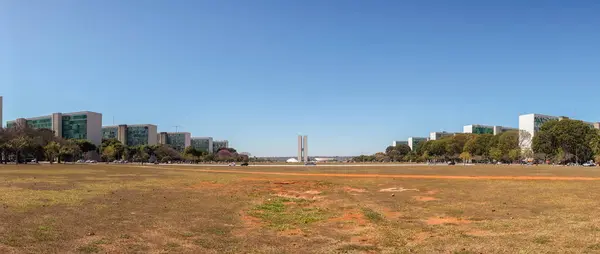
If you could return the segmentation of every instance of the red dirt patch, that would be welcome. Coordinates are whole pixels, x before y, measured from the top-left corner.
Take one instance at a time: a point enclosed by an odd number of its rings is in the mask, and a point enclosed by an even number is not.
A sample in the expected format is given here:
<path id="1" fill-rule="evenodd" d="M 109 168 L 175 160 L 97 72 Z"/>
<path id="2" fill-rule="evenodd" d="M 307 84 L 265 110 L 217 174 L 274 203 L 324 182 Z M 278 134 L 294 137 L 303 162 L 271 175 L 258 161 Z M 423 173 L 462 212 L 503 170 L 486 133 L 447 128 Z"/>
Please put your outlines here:
<path id="1" fill-rule="evenodd" d="M 300 236 L 304 235 L 304 232 L 300 229 L 289 229 L 287 230 L 286 230 L 278 232 L 278 235 L 283 236 Z"/>
<path id="2" fill-rule="evenodd" d="M 438 199 L 434 197 L 422 196 L 414 196 L 412 197 L 418 201 L 420 201 L 424 202 L 438 200 Z"/>
<path id="3" fill-rule="evenodd" d="M 358 211 L 348 211 L 350 212 L 345 212 L 341 217 L 337 217 L 329 219 L 328 221 L 331 222 L 343 222 L 345 223 L 350 222 L 354 222 L 362 226 L 367 224 L 367 222 L 362 213 Z"/>
<path id="4" fill-rule="evenodd" d="M 240 220 L 243 224 L 243 228 L 235 228 L 231 231 L 232 235 L 240 237 L 245 236 L 256 228 L 261 226 L 262 224 L 259 218 L 254 217 L 249 215 L 244 211 L 240 211 L 239 216 L 240 216 Z"/>
<path id="5" fill-rule="evenodd" d="M 469 220 L 459 218 L 451 217 L 431 217 L 425 221 L 427 225 L 432 225 L 451 224 L 468 224 L 472 222 Z"/>
<path id="6" fill-rule="evenodd" d="M 224 186 L 224 184 L 217 183 L 213 182 L 198 182 L 200 183 L 191 186 L 187 189 L 197 189 L 214 188 L 219 188 Z"/>
<path id="7" fill-rule="evenodd" d="M 360 189 L 348 187 L 344 187 L 343 190 L 347 192 L 363 193 L 368 192 L 368 191 L 364 189 Z"/>
<path id="8" fill-rule="evenodd" d="M 374 239 L 370 237 L 364 236 L 353 236 L 352 238 L 351 236 L 350 242 L 357 244 L 368 244 L 370 245 L 375 244 Z"/>
<path id="9" fill-rule="evenodd" d="M 394 219 L 399 218 L 402 216 L 402 213 L 401 213 L 397 211 L 392 211 L 391 209 L 385 208 L 383 210 L 383 215 L 384 213 L 385 217 Z"/>

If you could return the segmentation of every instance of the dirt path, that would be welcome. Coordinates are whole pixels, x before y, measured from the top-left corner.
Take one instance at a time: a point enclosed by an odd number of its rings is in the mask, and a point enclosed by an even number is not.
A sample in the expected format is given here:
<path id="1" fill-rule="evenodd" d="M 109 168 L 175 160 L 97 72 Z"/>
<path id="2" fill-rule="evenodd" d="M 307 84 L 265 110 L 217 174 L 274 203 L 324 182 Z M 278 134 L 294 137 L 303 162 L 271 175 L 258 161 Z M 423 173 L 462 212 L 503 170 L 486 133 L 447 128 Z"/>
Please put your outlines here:
<path id="1" fill-rule="evenodd" d="M 221 173 L 247 174 L 258 175 L 268 175 L 291 176 L 306 176 L 329 177 L 346 177 L 369 178 L 397 178 L 420 179 L 442 179 L 463 180 L 467 179 L 476 180 L 549 180 L 572 181 L 593 181 L 600 180 L 600 177 L 581 177 L 559 176 L 477 176 L 443 175 L 425 175 L 403 174 L 356 174 L 348 173 L 350 174 L 338 173 L 308 173 L 286 172 L 267 172 L 255 171 L 233 170 L 194 169 L 175 168 L 177 170 L 181 170 L 198 172 Z M 137 166 L 140 167 L 163 169 L 166 167 L 144 166 Z M 170 169 L 175 169 L 171 167 Z"/>

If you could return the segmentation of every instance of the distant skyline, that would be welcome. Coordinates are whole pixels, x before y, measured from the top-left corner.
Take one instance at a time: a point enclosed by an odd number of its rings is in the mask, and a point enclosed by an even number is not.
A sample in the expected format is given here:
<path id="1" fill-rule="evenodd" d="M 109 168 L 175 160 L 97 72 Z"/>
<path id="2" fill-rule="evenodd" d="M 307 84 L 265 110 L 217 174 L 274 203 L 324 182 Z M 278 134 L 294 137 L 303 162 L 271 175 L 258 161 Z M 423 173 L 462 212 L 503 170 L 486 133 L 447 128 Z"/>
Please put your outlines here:
<path id="1" fill-rule="evenodd" d="M 600 65 L 600 2 L 596 1 L 284 1 L 267 0 L 247 1 L 141 1 L 8 0 L 0 2 L 0 94 L 4 98 L 4 121 L 53 113 L 88 110 L 103 113 L 103 125 L 122 124 L 156 124 L 159 131 L 184 131 L 196 136 L 210 136 L 216 139 L 227 139 L 234 148 L 258 156 L 296 156 L 298 134 L 309 135 L 311 155 L 360 155 L 382 151 L 394 140 L 406 140 L 409 136 L 426 137 L 433 131 L 461 132 L 464 125 L 481 124 L 518 127 L 518 115 L 532 113 L 570 117 L 587 121 L 600 121 L 600 115 L 594 99 L 600 90 L 598 69 Z"/>

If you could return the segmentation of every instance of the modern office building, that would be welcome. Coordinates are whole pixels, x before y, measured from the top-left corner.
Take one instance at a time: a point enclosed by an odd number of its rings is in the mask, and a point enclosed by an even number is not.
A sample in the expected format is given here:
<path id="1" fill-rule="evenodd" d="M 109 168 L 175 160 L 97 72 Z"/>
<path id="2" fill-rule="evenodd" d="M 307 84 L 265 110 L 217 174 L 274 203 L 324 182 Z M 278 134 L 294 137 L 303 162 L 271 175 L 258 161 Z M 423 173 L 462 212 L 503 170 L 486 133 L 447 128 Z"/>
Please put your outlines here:
<path id="1" fill-rule="evenodd" d="M 183 152 L 187 147 L 192 145 L 192 134 L 188 132 L 162 132 L 157 135 L 158 141 L 159 144 L 168 145 L 170 146 L 174 149 L 180 152 Z"/>
<path id="2" fill-rule="evenodd" d="M 158 143 L 171 146 L 174 149 L 178 151 L 183 152 L 185 148 L 191 146 L 191 133 L 187 132 L 162 132 L 158 134 L 157 135 Z"/>
<path id="3" fill-rule="evenodd" d="M 429 138 L 429 140 L 438 140 L 442 138 L 442 137 L 451 136 L 455 135 L 455 133 L 452 133 L 443 131 L 441 132 L 431 132 Z"/>
<path id="4" fill-rule="evenodd" d="M 7 127 L 18 126 L 26 126 L 37 129 L 49 129 L 53 131 L 57 137 L 61 137 L 67 139 L 85 139 L 96 145 L 100 145 L 102 138 L 102 114 L 94 112 L 82 111 L 83 112 L 63 113 L 54 113 L 50 115 L 31 118 L 21 118 L 7 122 Z"/>
<path id="5" fill-rule="evenodd" d="M 210 154 L 213 153 L 213 138 L 211 137 L 192 137 L 191 140 L 191 146 L 196 149 L 202 151 L 206 152 Z"/>
<path id="6" fill-rule="evenodd" d="M 397 147 L 395 146 L 404 145 L 408 145 L 408 141 L 393 141 L 392 144 L 392 146 Z"/>
<path id="7" fill-rule="evenodd" d="M 522 149 L 530 149 L 531 147 L 532 140 L 535 135 L 539 130 L 542 125 L 547 122 L 553 120 L 559 120 L 569 119 L 568 117 L 560 116 L 553 116 L 538 114 L 526 114 L 519 116 L 519 142 Z M 600 129 L 600 123 L 596 122 L 591 122 L 581 121 L 589 125 L 593 128 Z"/>
<path id="8" fill-rule="evenodd" d="M 214 140 L 213 143 L 213 152 L 215 153 L 221 148 L 229 148 L 229 144 L 228 140 Z"/>
<path id="9" fill-rule="evenodd" d="M 467 125 L 463 127 L 463 133 L 482 134 L 490 134 L 497 135 L 503 132 L 510 130 L 517 130 L 516 128 L 500 126 L 492 126 L 486 125 L 475 124 L 471 125 Z"/>
<path id="10" fill-rule="evenodd" d="M 424 137 L 409 137 L 408 140 L 408 145 L 412 151 L 413 150 L 417 147 L 417 145 L 428 140 L 428 138 Z"/>
<path id="11" fill-rule="evenodd" d="M 136 124 L 134 125 L 127 125 L 105 126 L 102 127 L 102 139 L 115 139 L 119 140 L 123 144 L 129 146 L 152 145 L 157 145 L 157 126 L 150 124 Z"/>

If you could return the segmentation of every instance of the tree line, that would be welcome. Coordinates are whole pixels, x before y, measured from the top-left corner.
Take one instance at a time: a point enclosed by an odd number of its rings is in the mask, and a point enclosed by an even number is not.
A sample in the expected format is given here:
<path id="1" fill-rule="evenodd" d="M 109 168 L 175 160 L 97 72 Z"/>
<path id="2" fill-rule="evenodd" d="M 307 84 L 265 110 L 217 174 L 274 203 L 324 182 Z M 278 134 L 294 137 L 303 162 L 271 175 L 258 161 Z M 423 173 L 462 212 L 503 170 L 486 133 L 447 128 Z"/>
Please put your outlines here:
<path id="1" fill-rule="evenodd" d="M 419 143 L 412 152 L 408 145 L 388 146 L 384 152 L 379 152 L 372 155 L 362 155 L 352 158 L 356 162 L 426 162 L 439 161 L 476 162 L 497 162 L 510 163 L 524 161 L 535 161 L 543 163 L 555 163 L 559 164 L 574 163 L 582 163 L 592 160 L 600 163 L 600 131 L 589 124 L 581 121 L 565 119 L 549 121 L 543 124 L 532 139 L 531 133 L 521 130 L 507 131 L 498 135 L 486 134 L 474 134 L 462 133 L 444 137 L 438 140 L 431 140 Z M 527 146 L 523 143 L 531 141 L 531 149 L 521 149 Z"/>
<path id="2" fill-rule="evenodd" d="M 146 163 L 163 162 L 188 162 L 192 163 L 207 162 L 230 162 L 249 161 L 247 156 L 238 154 L 234 148 L 222 148 L 212 154 L 188 146 L 184 151 L 180 152 L 167 145 L 152 145 L 130 146 L 125 145 L 116 139 L 103 139 L 101 145 L 97 146 L 87 140 L 77 139 L 65 139 L 55 136 L 53 131 L 48 129 L 37 129 L 19 126 L 9 128 L 0 128 L 0 159 L 2 163 L 12 162 L 21 163 L 33 160 L 55 162 L 74 162 L 78 160 L 99 160 L 107 162 L 111 162 L 116 160 L 123 161 Z"/>

